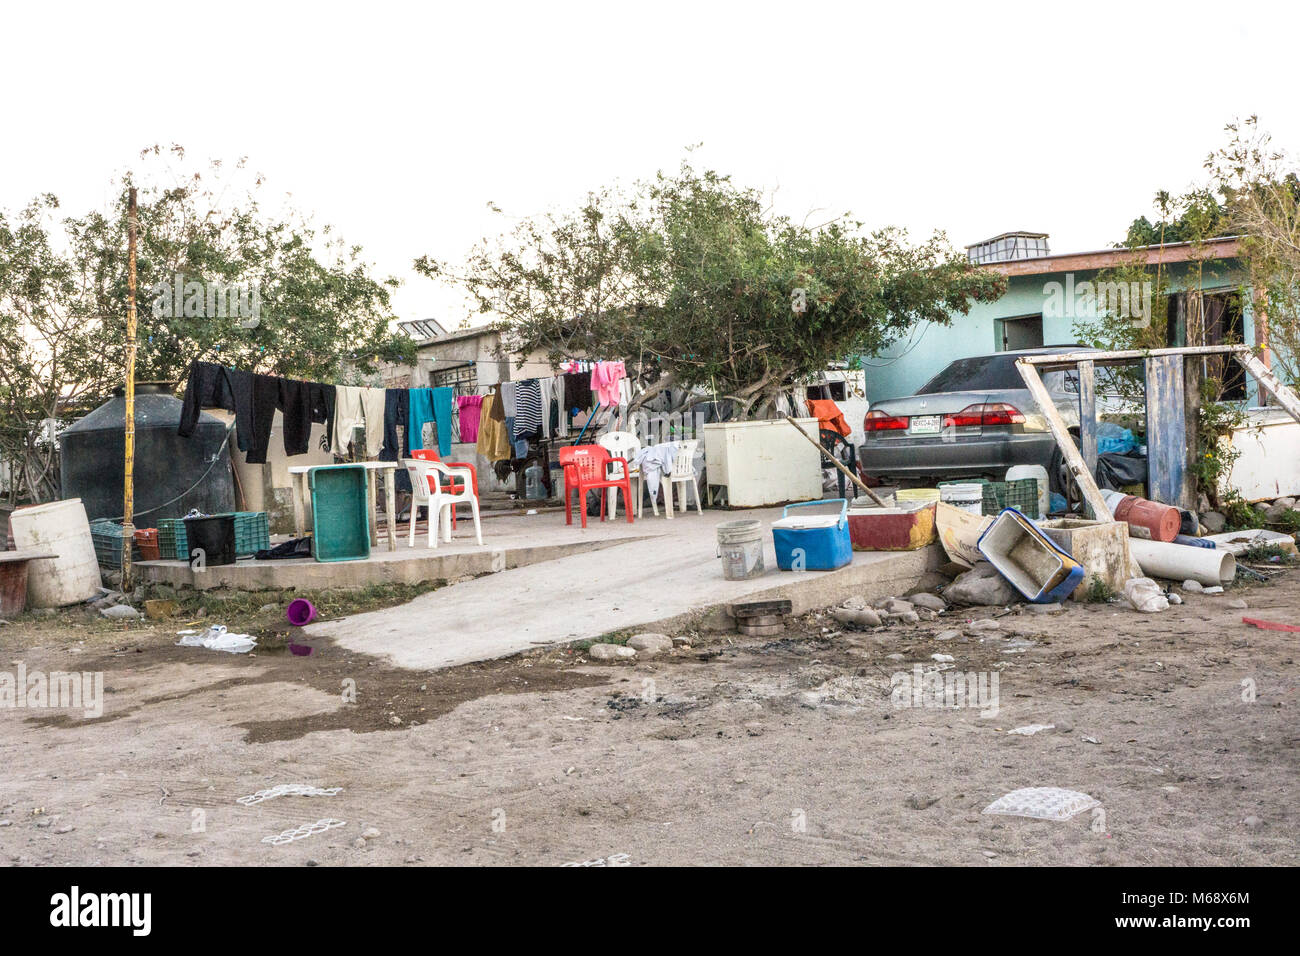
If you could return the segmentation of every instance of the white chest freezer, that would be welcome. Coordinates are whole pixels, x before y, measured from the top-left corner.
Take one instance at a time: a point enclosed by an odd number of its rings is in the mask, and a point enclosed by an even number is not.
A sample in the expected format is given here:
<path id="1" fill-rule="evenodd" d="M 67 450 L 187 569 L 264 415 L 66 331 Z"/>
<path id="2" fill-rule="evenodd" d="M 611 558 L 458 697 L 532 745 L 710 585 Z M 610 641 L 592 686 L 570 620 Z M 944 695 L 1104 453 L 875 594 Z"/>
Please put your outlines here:
<path id="1" fill-rule="evenodd" d="M 760 507 L 796 501 L 816 500 L 822 497 L 822 472 L 819 452 L 785 419 L 715 423 L 703 425 L 707 479 L 709 487 L 726 487 L 728 503 L 734 507 Z M 801 429 L 814 440 L 818 440 L 819 428 L 816 418 L 797 419 Z"/>

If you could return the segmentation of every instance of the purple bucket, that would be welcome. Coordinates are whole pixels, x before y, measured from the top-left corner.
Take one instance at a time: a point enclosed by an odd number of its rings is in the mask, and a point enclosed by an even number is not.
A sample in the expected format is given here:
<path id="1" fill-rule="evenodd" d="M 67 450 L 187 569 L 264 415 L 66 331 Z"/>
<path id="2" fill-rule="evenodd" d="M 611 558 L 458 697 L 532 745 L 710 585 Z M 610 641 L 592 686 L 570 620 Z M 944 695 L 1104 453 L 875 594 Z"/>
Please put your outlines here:
<path id="1" fill-rule="evenodd" d="M 295 599 L 288 606 L 286 612 L 287 619 L 291 625 L 302 627 L 314 620 L 316 613 L 315 607 L 307 599 Z"/>

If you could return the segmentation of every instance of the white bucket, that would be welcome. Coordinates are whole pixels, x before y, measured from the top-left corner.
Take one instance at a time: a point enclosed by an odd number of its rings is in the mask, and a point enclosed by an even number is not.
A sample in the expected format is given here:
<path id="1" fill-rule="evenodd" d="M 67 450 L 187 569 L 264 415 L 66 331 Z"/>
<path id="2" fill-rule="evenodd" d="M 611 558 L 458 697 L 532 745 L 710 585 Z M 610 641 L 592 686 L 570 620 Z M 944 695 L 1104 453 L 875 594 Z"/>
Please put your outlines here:
<path id="1" fill-rule="evenodd" d="M 745 580 L 763 573 L 762 522 L 753 519 L 725 522 L 717 526 L 717 552 L 723 562 L 723 577 L 727 580 Z"/>
<path id="2" fill-rule="evenodd" d="M 940 488 L 940 500 L 961 510 L 976 515 L 982 515 L 983 487 L 982 483 L 960 483 L 958 484 L 945 485 Z"/>
<path id="3" fill-rule="evenodd" d="M 28 606 L 34 608 L 58 607 L 85 601 L 97 595 L 101 577 L 85 509 L 79 497 L 16 510 L 9 519 L 17 549 L 37 549 L 58 554 L 56 558 L 31 561 L 28 574 Z"/>
<path id="4" fill-rule="evenodd" d="M 1046 469 L 1040 465 L 1017 465 L 1008 469 L 1005 476 L 1005 482 L 1032 478 L 1037 481 L 1038 501 L 1039 517 L 1046 517 L 1050 511 L 1050 490 L 1049 477 Z"/>

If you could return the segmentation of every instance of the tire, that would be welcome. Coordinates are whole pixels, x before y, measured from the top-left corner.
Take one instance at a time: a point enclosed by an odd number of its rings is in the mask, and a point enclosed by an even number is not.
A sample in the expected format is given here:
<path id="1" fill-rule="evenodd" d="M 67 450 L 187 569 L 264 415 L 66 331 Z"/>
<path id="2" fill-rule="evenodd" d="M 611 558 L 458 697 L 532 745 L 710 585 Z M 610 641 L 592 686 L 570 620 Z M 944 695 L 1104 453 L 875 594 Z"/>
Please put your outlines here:
<path id="1" fill-rule="evenodd" d="M 1083 494 L 1069 468 L 1062 451 L 1058 446 L 1054 446 L 1047 467 L 1050 491 L 1063 496 L 1067 502 L 1069 511 L 1078 510 L 1077 506 L 1082 506 Z M 1080 439 L 1077 434 L 1071 433 L 1076 449 L 1080 444 Z"/>

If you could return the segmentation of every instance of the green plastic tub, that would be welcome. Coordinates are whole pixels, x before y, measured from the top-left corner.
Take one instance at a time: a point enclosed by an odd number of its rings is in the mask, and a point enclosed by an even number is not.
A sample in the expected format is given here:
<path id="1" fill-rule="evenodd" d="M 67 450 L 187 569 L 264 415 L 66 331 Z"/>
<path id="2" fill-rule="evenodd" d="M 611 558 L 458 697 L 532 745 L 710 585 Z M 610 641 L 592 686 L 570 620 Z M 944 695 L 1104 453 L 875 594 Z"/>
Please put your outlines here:
<path id="1" fill-rule="evenodd" d="M 366 559 L 370 553 L 369 513 L 366 469 L 358 464 L 314 467 L 308 474 L 312 508 L 314 517 L 313 550 L 316 560 L 324 562 Z"/>

